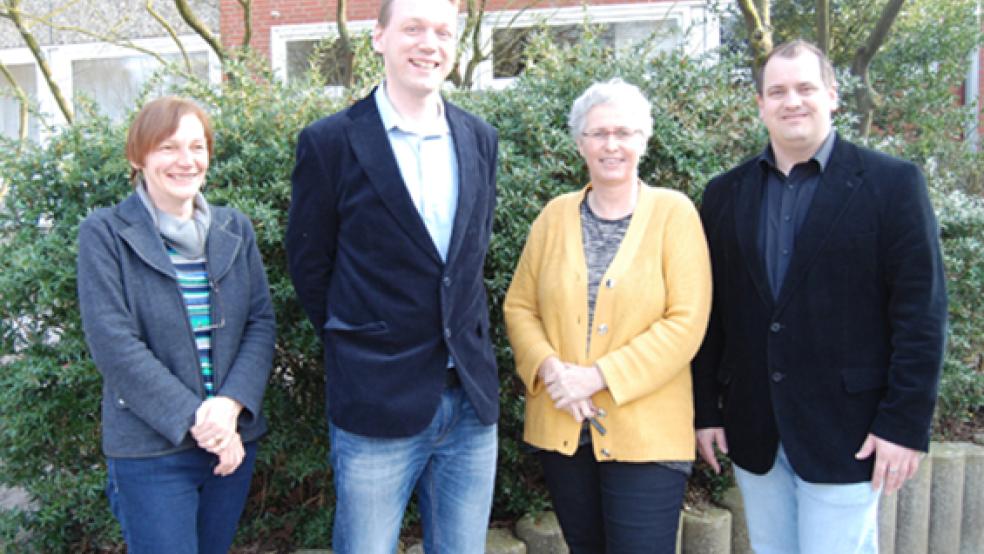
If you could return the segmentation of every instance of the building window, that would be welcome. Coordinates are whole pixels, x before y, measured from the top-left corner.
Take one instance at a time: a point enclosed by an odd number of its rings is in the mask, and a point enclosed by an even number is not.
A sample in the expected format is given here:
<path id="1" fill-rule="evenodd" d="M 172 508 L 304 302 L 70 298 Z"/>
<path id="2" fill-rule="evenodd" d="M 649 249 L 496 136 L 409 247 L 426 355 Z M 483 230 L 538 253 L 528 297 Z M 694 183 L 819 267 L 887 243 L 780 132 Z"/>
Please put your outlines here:
<path id="1" fill-rule="evenodd" d="M 552 25 L 547 24 L 539 26 L 511 27 L 493 29 L 492 34 L 492 57 L 493 77 L 497 79 L 516 77 L 524 70 L 526 62 L 525 51 L 533 35 L 543 29 L 550 34 L 555 42 L 571 46 L 580 40 L 584 32 L 584 24 L 574 24 Z M 615 48 L 627 47 L 645 40 L 655 40 L 654 51 L 663 51 L 670 50 L 680 45 L 683 39 L 683 34 L 678 21 L 674 19 L 663 19 L 659 20 L 601 23 L 598 27 L 601 41 Z"/>
<path id="2" fill-rule="evenodd" d="M 622 48 L 646 40 L 653 40 L 653 53 L 682 47 L 687 53 L 698 54 L 717 48 L 720 44 L 720 23 L 714 10 L 706 0 L 667 0 L 655 2 L 593 5 L 487 12 L 483 20 L 483 33 L 491 45 L 491 59 L 480 64 L 475 81 L 478 87 L 505 87 L 522 72 L 528 62 L 523 55 L 534 32 L 546 29 L 558 43 L 572 44 L 581 39 L 585 21 L 598 27 L 601 40 L 615 48 Z"/>
<path id="3" fill-rule="evenodd" d="M 0 78 L 0 134 L 11 139 L 19 139 L 20 127 L 20 111 L 21 107 L 20 100 L 13 94 L 13 89 L 5 78 Z M 25 64 L 7 65 L 7 69 L 12 75 L 16 83 L 27 95 L 33 101 L 37 100 L 37 83 L 34 63 Z M 38 122 L 36 117 L 32 112 L 28 119 L 28 137 L 33 141 L 38 141 Z"/>
<path id="4" fill-rule="evenodd" d="M 341 57 L 337 52 L 336 43 L 327 38 L 320 39 L 309 39 L 293 40 L 285 42 L 286 52 L 286 74 L 288 82 L 296 81 L 310 72 L 315 62 L 325 86 L 342 86 L 342 68 L 340 64 Z"/>
<path id="5" fill-rule="evenodd" d="M 133 109 L 144 86 L 163 65 L 155 58 L 144 55 L 127 56 L 86 59 L 75 59 L 71 63 L 74 108 L 78 112 L 81 104 L 80 99 L 84 97 L 94 101 L 99 112 L 115 120 L 120 120 Z M 193 74 L 200 78 L 208 78 L 208 57 L 205 52 L 189 53 Z M 177 75 L 169 74 L 162 77 L 153 92 L 158 95 L 166 94 L 168 90 L 182 82 L 183 78 Z M 160 56 L 168 63 L 183 63 L 180 54 L 167 54 Z"/>

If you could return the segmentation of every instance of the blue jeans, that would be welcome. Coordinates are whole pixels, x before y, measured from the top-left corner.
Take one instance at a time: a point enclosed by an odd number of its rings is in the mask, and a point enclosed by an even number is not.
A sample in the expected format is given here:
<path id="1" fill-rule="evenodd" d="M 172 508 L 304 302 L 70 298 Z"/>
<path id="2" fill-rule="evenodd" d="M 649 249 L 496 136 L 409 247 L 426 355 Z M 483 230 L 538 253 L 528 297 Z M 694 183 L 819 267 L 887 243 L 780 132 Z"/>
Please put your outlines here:
<path id="1" fill-rule="evenodd" d="M 675 552 L 677 531 L 687 475 L 654 462 L 599 462 L 594 457 L 591 444 L 580 446 L 573 456 L 547 451 L 538 451 L 546 482 L 566 541 L 572 554 L 671 554 Z"/>
<path id="2" fill-rule="evenodd" d="M 212 473 L 217 463 L 217 456 L 197 448 L 153 458 L 107 458 L 108 481 L 106 490 L 112 512 L 119 522 L 130 554 L 226 554 L 230 548 L 248 495 L 257 449 L 256 442 L 246 443 L 246 458 L 232 475 L 220 478 Z"/>
<path id="3" fill-rule="evenodd" d="M 445 390 L 432 421 L 421 433 L 405 438 L 374 438 L 350 433 L 330 424 L 331 462 L 337 499 L 333 531 L 333 549 L 336 554 L 390 554 L 395 552 L 403 514 L 412 492 L 416 489 L 424 532 L 424 548 L 426 553 L 479 554 L 485 552 L 485 540 L 490 512 L 497 452 L 496 425 L 482 425 L 463 390 L 457 387 Z"/>
<path id="4" fill-rule="evenodd" d="M 756 554 L 876 554 L 878 550 L 877 542 L 877 507 L 881 490 L 872 490 L 870 482 L 843 484 L 821 484 L 807 482 L 796 476 L 780 444 L 773 468 L 764 475 L 753 474 L 735 465 L 734 469 L 745 507 L 751 545 Z"/>

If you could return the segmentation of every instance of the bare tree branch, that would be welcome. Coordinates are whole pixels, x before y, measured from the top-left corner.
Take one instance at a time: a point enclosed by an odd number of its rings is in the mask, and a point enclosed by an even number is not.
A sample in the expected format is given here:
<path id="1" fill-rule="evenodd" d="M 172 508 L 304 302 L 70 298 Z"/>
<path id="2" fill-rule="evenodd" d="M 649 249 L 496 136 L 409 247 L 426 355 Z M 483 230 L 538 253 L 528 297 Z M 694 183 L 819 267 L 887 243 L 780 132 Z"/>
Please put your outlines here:
<path id="1" fill-rule="evenodd" d="M 738 0 L 737 4 L 745 20 L 745 26 L 748 33 L 753 56 L 753 69 L 757 72 L 766 56 L 771 50 L 773 46 L 773 41 L 769 0 L 761 0 L 757 2 L 753 0 Z"/>
<path id="2" fill-rule="evenodd" d="M 831 48 L 830 9 L 830 0 L 816 0 L 816 35 L 817 45 L 823 52 L 829 56 Z"/>
<path id="3" fill-rule="evenodd" d="M 25 25 L 20 5 L 20 0 L 5 0 L 7 9 L 4 15 L 10 19 L 17 29 L 35 60 L 60 110 L 68 123 L 72 123 L 74 119 L 72 107 L 66 100 L 52 74 L 51 70 L 35 37 Z"/>
<path id="4" fill-rule="evenodd" d="M 175 43 L 181 54 L 185 64 L 187 72 L 191 74 L 193 70 L 189 56 L 178 36 L 175 30 L 166 19 L 157 12 L 153 5 L 154 0 L 146 0 L 145 9 L 165 30 Z"/>
<path id="5" fill-rule="evenodd" d="M 27 140 L 28 136 L 29 98 L 26 92 L 15 80 L 13 76 L 4 64 L 0 61 L 0 71 L 9 83 L 12 90 L 19 102 L 19 134 L 18 154 L 23 144 Z M 0 193 L 1 198 L 3 193 Z"/>
<path id="6" fill-rule="evenodd" d="M 174 0 L 175 6 L 182 18 L 212 49 L 216 54 L 220 61 L 224 63 L 227 58 L 227 54 L 216 36 L 212 32 L 196 15 L 189 5 L 187 0 Z"/>
<path id="7" fill-rule="evenodd" d="M 337 57 L 336 64 L 342 86 L 351 87 L 354 80 L 353 62 L 354 64 L 354 53 L 350 33 L 348 29 L 347 18 L 347 0 L 338 0 L 336 4 L 336 27 L 339 35 L 333 51 Z"/>
<path id="8" fill-rule="evenodd" d="M 854 75 L 861 79 L 862 86 L 857 95 L 857 108 L 861 116 L 858 128 L 859 133 L 864 137 L 869 136 L 875 108 L 880 102 L 877 94 L 870 82 L 869 69 L 870 64 L 879 49 L 883 44 L 905 0 L 888 0 L 882 10 L 879 19 L 864 45 L 859 47 L 852 62 L 851 71 Z"/>
<path id="9" fill-rule="evenodd" d="M 252 34 L 252 5 L 253 0 L 237 0 L 243 10 L 243 15 L 244 33 L 241 48 L 244 53 L 249 51 Z"/>
<path id="10" fill-rule="evenodd" d="M 81 27 L 60 24 L 56 23 L 52 20 L 50 15 L 42 16 L 30 14 L 23 14 L 23 18 L 28 21 L 42 24 L 54 30 L 61 31 L 65 31 L 80 34 L 104 42 L 130 49 L 145 54 L 154 58 L 162 64 L 166 65 L 167 61 L 155 51 L 141 47 L 128 40 L 122 40 L 109 34 L 97 33 Z M 114 29 L 110 29 L 111 34 Z"/>

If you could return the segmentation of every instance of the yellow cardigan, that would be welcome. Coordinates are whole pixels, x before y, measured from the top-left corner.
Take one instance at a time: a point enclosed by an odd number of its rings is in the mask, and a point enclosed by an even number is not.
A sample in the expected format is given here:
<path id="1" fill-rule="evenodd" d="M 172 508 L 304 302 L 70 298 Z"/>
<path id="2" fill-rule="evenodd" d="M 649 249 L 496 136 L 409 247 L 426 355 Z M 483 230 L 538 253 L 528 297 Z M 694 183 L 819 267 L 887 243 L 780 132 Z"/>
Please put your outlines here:
<path id="1" fill-rule="evenodd" d="M 570 455 L 577 449 L 580 426 L 568 412 L 556 409 L 536 371 L 547 356 L 556 355 L 561 361 L 600 368 L 608 387 L 592 396 L 595 405 L 608 413 L 599 420 L 607 430 L 605 436 L 590 428 L 596 460 L 645 461 L 694 460 L 695 447 L 690 362 L 701 343 L 706 328 L 711 300 L 710 262 L 702 226 L 692 202 L 680 192 L 640 185 L 636 209 L 617 253 L 599 285 L 589 353 L 587 349 L 587 266 L 584 258 L 579 207 L 591 184 L 581 191 L 565 194 L 551 200 L 534 222 L 503 305 L 506 324 L 519 375 L 527 387 L 524 440 L 537 447 Z"/>

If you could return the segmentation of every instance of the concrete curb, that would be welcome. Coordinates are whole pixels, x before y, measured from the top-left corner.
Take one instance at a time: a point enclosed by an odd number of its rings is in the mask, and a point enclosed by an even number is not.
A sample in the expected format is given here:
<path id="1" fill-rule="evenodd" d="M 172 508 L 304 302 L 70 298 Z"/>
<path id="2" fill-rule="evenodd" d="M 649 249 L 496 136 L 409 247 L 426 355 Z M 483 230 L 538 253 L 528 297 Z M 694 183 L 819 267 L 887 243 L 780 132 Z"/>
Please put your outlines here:
<path id="1" fill-rule="evenodd" d="M 965 458 L 965 470 L 960 545 L 960 554 L 978 554 L 984 551 L 984 446 L 971 443 L 959 443 L 964 452 Z"/>
<path id="2" fill-rule="evenodd" d="M 898 491 L 895 551 L 899 553 L 912 554 L 922 554 L 928 552 L 929 540 L 929 517 L 931 501 L 931 490 L 933 458 L 927 455 L 922 461 L 916 475 Z"/>
<path id="3" fill-rule="evenodd" d="M 929 554 L 959 554 L 960 547 L 965 467 L 965 452 L 959 445 L 948 443 L 935 443 L 931 445 L 929 456 L 932 458 L 932 478 L 929 517 L 930 521 L 929 532 Z"/>

